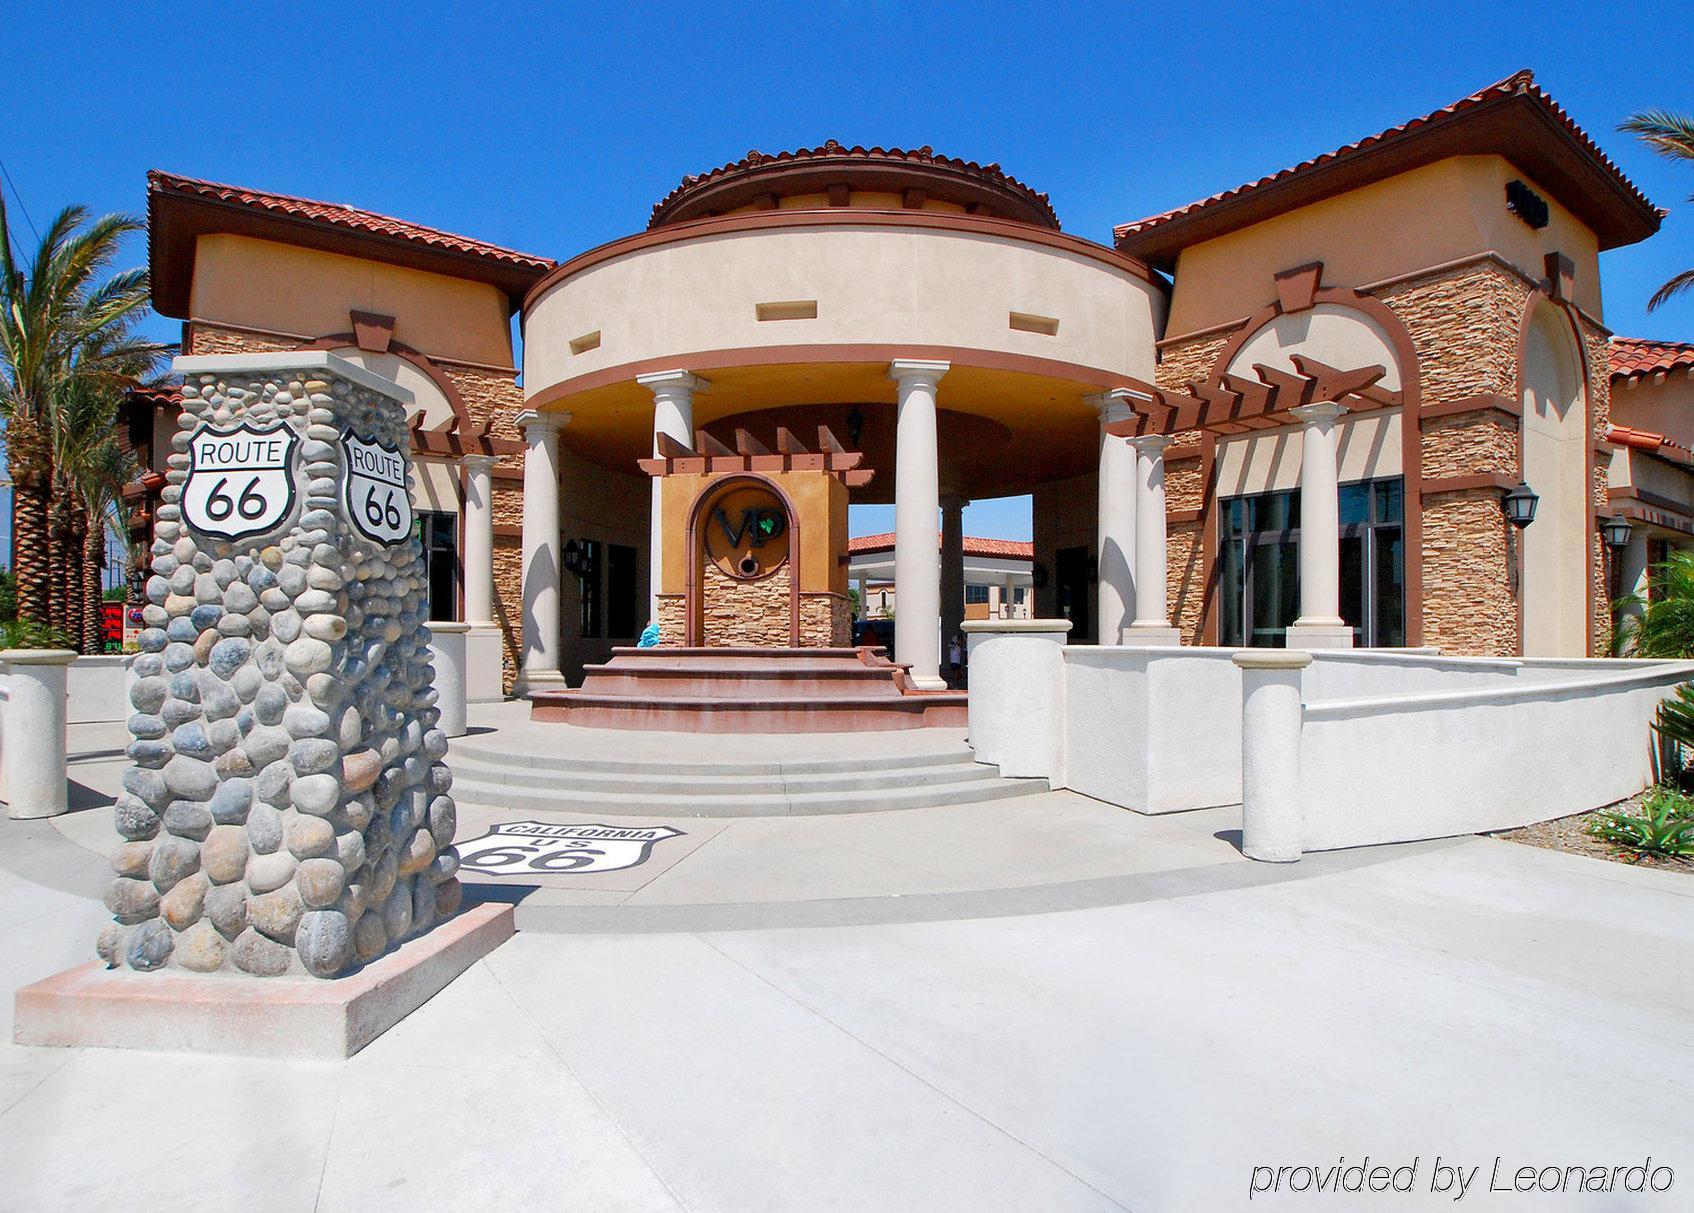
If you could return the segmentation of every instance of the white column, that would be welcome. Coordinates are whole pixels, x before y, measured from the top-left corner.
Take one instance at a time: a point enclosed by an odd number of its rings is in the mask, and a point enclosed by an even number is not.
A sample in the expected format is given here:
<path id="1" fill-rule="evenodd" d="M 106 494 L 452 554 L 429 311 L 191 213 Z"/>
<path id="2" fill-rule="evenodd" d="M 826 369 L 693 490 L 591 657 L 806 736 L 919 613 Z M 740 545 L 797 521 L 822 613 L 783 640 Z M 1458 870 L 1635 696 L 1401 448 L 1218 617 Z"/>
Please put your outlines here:
<path id="1" fill-rule="evenodd" d="M 709 386 L 708 382 L 681 369 L 637 376 L 637 383 L 649 389 L 654 396 L 653 442 L 652 455 L 659 457 L 659 435 L 664 434 L 692 449 L 694 439 L 693 394 Z M 663 521 L 661 510 L 661 479 L 654 476 L 651 480 L 649 549 L 649 621 L 656 621 L 658 597 L 662 586 Z M 671 643 L 683 643 L 683 638 L 671 638 Z"/>
<path id="2" fill-rule="evenodd" d="M 863 620 L 870 618 L 870 605 L 868 599 L 868 578 L 862 574 L 856 580 L 858 599 L 858 619 Z"/>
<path id="3" fill-rule="evenodd" d="M 1130 393 L 1121 389 L 1088 398 L 1099 414 L 1097 484 L 1097 574 L 1096 633 L 1098 645 L 1122 644 L 1121 633 L 1134 620 L 1137 598 L 1135 551 L 1137 497 L 1135 489 L 1136 456 L 1127 439 L 1111 436 L 1105 427 L 1131 418 Z"/>
<path id="4" fill-rule="evenodd" d="M 1309 649 L 1351 648 L 1353 635 L 1339 615 L 1339 502 L 1337 421 L 1347 410 L 1336 403 L 1320 402 L 1289 410 L 1303 425 L 1300 483 L 1300 614 L 1287 633 L 1288 648 Z"/>
<path id="5" fill-rule="evenodd" d="M 560 667 L 561 650 L 560 603 L 561 552 L 560 547 L 558 434 L 570 415 L 526 410 L 516 418 L 524 433 L 525 451 L 522 532 L 523 572 L 523 651 L 514 694 L 521 698 L 536 690 L 564 688 L 565 682 Z"/>
<path id="6" fill-rule="evenodd" d="M 459 622 L 432 621 L 428 624 L 436 706 L 439 711 L 439 726 L 448 738 L 461 737 L 466 731 L 467 713 L 466 709 L 467 655 L 466 637 L 470 629 L 470 624 Z"/>
<path id="7" fill-rule="evenodd" d="M 951 365 L 938 361 L 898 360 L 891 363 L 889 373 L 897 384 L 895 593 L 895 659 L 908 664 L 911 683 L 920 690 L 941 690 L 946 684 L 939 674 L 941 653 L 940 564 L 937 536 L 937 514 L 939 507 L 936 399 L 938 382 Z"/>
<path id="8" fill-rule="evenodd" d="M 965 617 L 965 590 L 962 511 L 966 503 L 959 497 L 950 495 L 941 498 L 940 582 L 942 653 L 946 654 L 960 630 Z"/>
<path id="9" fill-rule="evenodd" d="M 8 816 L 15 819 L 42 818 L 67 812 L 67 670 L 77 654 L 67 650 L 14 650 L 2 653 L 7 677 L 5 744 L 0 756 L 4 771 L 0 786 L 4 788 Z"/>
<path id="10" fill-rule="evenodd" d="M 462 462 L 466 473 L 463 523 L 464 621 L 474 624 L 492 623 L 494 593 L 492 483 L 493 455 L 471 454 L 463 457 Z"/>
<path id="11" fill-rule="evenodd" d="M 1008 574 L 1004 577 L 1001 592 L 1001 617 L 1007 619 L 1015 618 L 1015 587 L 1013 575 Z"/>
<path id="12" fill-rule="evenodd" d="M 1302 726 L 1301 671 L 1313 661 L 1310 653 L 1272 650 L 1249 650 L 1237 653 L 1232 660 L 1242 670 L 1242 850 L 1249 858 L 1269 862 L 1294 862 L 1303 854 L 1303 801 L 1300 751 Z"/>
<path id="13" fill-rule="evenodd" d="M 1166 435 L 1149 435 L 1128 440 L 1135 453 L 1135 620 L 1123 634 L 1123 643 L 1142 645 L 1156 644 L 1179 645 L 1180 635 L 1168 619 L 1168 565 L 1164 451 L 1174 440 Z"/>

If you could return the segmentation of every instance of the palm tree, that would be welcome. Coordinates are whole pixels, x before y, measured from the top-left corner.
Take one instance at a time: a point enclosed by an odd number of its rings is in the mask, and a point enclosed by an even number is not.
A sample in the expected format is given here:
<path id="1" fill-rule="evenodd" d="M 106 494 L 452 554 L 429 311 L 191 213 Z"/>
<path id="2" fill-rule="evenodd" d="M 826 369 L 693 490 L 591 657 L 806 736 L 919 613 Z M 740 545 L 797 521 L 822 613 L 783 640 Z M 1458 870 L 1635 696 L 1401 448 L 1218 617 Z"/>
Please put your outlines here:
<path id="1" fill-rule="evenodd" d="M 1662 564 L 1655 566 L 1651 572 L 1652 592 L 1648 595 L 1630 595 L 1618 600 L 1617 608 L 1628 616 L 1620 631 L 1619 648 L 1621 655 L 1643 658 L 1685 659 L 1694 656 L 1694 551 L 1672 551 Z"/>
<path id="2" fill-rule="evenodd" d="M 135 459 L 118 438 L 118 424 L 123 393 L 107 384 L 76 380 L 56 394 L 50 407 L 55 479 L 63 486 L 53 502 L 64 601 L 63 626 L 84 653 L 101 653 L 103 646 L 101 611 L 101 573 L 105 563 L 105 538 L 121 504 L 123 487 L 136 475 Z M 132 369 L 138 379 L 151 369 L 139 359 Z"/>
<path id="3" fill-rule="evenodd" d="M 1653 150 L 1664 156 L 1675 160 L 1694 161 L 1694 119 L 1662 110 L 1649 110 L 1634 114 L 1620 125 L 1620 130 L 1636 134 Z M 1658 289 L 1648 303 L 1649 310 L 1654 309 L 1680 292 L 1694 288 L 1694 268 L 1677 274 Z"/>
<path id="4" fill-rule="evenodd" d="M 13 487 L 13 560 L 18 579 L 18 618 L 45 622 L 51 619 L 53 600 L 63 601 L 63 576 L 54 558 L 49 506 L 55 489 L 53 416 L 54 398 L 80 384 L 111 389 L 134 382 L 138 365 L 153 366 L 169 347 L 141 339 L 134 331 L 150 295 L 145 269 L 122 270 L 96 281 L 115 261 L 123 237 L 142 228 L 140 220 L 118 214 L 91 219 L 85 207 L 67 207 L 52 220 L 27 266 L 15 255 L 0 196 L 0 415 L 6 422 L 6 460 Z"/>

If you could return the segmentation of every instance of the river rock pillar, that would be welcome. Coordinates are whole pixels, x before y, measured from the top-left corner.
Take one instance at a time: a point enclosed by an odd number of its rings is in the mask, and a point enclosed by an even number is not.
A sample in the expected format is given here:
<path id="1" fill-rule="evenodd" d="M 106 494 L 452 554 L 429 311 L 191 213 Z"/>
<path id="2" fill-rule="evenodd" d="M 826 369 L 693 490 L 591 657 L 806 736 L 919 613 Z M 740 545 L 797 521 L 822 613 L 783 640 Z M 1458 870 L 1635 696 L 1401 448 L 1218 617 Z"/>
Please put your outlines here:
<path id="1" fill-rule="evenodd" d="M 121 840 L 106 903 L 115 919 L 99 936 L 96 950 L 111 965 L 139 971 L 170 969 L 270 977 L 299 973 L 329 979 L 371 961 L 458 911 L 462 892 L 452 843 L 456 820 L 425 625 L 427 573 L 412 522 L 405 389 L 328 353 L 181 357 L 184 402 L 157 521 L 131 700 L 129 759 L 114 815 Z"/>

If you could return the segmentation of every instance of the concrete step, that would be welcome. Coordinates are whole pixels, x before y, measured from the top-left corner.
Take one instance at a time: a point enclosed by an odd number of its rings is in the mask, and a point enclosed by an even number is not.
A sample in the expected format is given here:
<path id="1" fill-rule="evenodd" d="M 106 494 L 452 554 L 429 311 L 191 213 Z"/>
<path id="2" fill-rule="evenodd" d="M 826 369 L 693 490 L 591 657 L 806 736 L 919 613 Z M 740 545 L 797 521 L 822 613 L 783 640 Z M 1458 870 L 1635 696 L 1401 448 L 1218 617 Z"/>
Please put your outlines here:
<path id="1" fill-rule="evenodd" d="M 448 759 L 455 779 L 490 785 L 573 793 L 582 792 L 659 797 L 777 795 L 838 791 L 842 792 L 980 782 L 997 779 L 995 768 L 973 762 L 966 753 L 960 760 L 931 765 L 888 768 L 876 764 L 836 772 L 747 772 L 741 769 L 707 775 L 698 771 L 655 774 L 651 772 L 611 773 L 565 768 L 532 767 L 523 768 L 458 757 Z"/>
<path id="2" fill-rule="evenodd" d="M 655 698 L 592 694 L 582 690 L 537 692 L 532 698 L 532 719 L 590 727 L 706 733 L 790 733 L 894 730 L 933 727 L 964 727 L 967 722 L 967 698 L 963 692 L 940 692 L 871 697 L 835 696 L 752 698 L 706 697 Z"/>
<path id="3" fill-rule="evenodd" d="M 878 753 L 873 739 L 866 739 L 862 752 L 843 756 L 714 761 L 593 758 L 566 753 L 515 749 L 493 737 L 487 740 L 471 735 L 452 740 L 447 762 L 454 766 L 461 760 L 502 769 L 532 768 L 571 773 L 662 776 L 692 779 L 734 778 L 767 775 L 799 775 L 867 771 L 889 771 L 949 764 L 975 764 L 974 754 L 968 745 L 953 741 L 903 753 Z"/>
<path id="4" fill-rule="evenodd" d="M 726 662 L 699 662 L 588 666 L 581 690 L 583 695 L 645 697 L 674 701 L 705 698 L 732 699 L 814 698 L 824 696 L 897 699 L 901 694 L 895 679 L 900 671 L 890 666 L 873 667 L 854 664 L 811 666 L 775 661 L 755 668 Z"/>
<path id="5" fill-rule="evenodd" d="M 527 788 L 455 777 L 452 794 L 463 804 L 496 808 L 509 812 L 559 813 L 645 817 L 737 817 L 818 815 L 888 811 L 975 803 L 1047 792 L 1046 780 L 979 779 L 905 787 L 851 791 L 802 792 L 790 794 L 660 796 Z"/>

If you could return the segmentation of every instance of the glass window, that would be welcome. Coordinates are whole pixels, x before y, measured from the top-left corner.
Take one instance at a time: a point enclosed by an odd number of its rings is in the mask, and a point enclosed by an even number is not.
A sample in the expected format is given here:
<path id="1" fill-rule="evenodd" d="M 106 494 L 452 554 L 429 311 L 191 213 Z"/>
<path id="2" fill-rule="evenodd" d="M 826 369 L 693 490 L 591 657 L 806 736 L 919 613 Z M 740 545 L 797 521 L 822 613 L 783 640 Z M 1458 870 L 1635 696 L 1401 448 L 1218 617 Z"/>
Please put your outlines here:
<path id="1" fill-rule="evenodd" d="M 458 589 L 457 516 L 452 514 L 437 512 L 417 512 L 414 526 L 419 538 L 426 567 L 427 581 L 428 619 L 440 621 L 453 621 L 459 618 Z"/>
<path id="2" fill-rule="evenodd" d="M 644 625 L 639 616 L 638 552 L 634 547 L 611 543 L 607 548 L 607 615 L 609 635 L 611 639 L 633 639 L 638 637 Z"/>
<path id="3" fill-rule="evenodd" d="M 968 584 L 965 587 L 965 604 L 970 605 L 988 604 L 990 596 L 989 591 L 990 587 L 986 585 Z"/>
<path id="4" fill-rule="evenodd" d="M 580 635 L 584 638 L 601 638 L 604 634 L 602 571 L 604 544 L 597 540 L 581 541 L 581 562 L 578 572 L 580 592 Z"/>
<path id="5" fill-rule="evenodd" d="M 1278 646 L 1286 644 L 1286 629 L 1298 617 L 1298 551 L 1300 510 L 1298 489 L 1225 500 L 1220 503 L 1219 592 L 1219 644 L 1227 645 Z M 1404 551 L 1402 534 L 1403 488 L 1400 478 L 1340 485 L 1339 499 L 1340 613 L 1354 631 L 1354 644 L 1367 647 L 1396 647 L 1404 644 Z"/>

